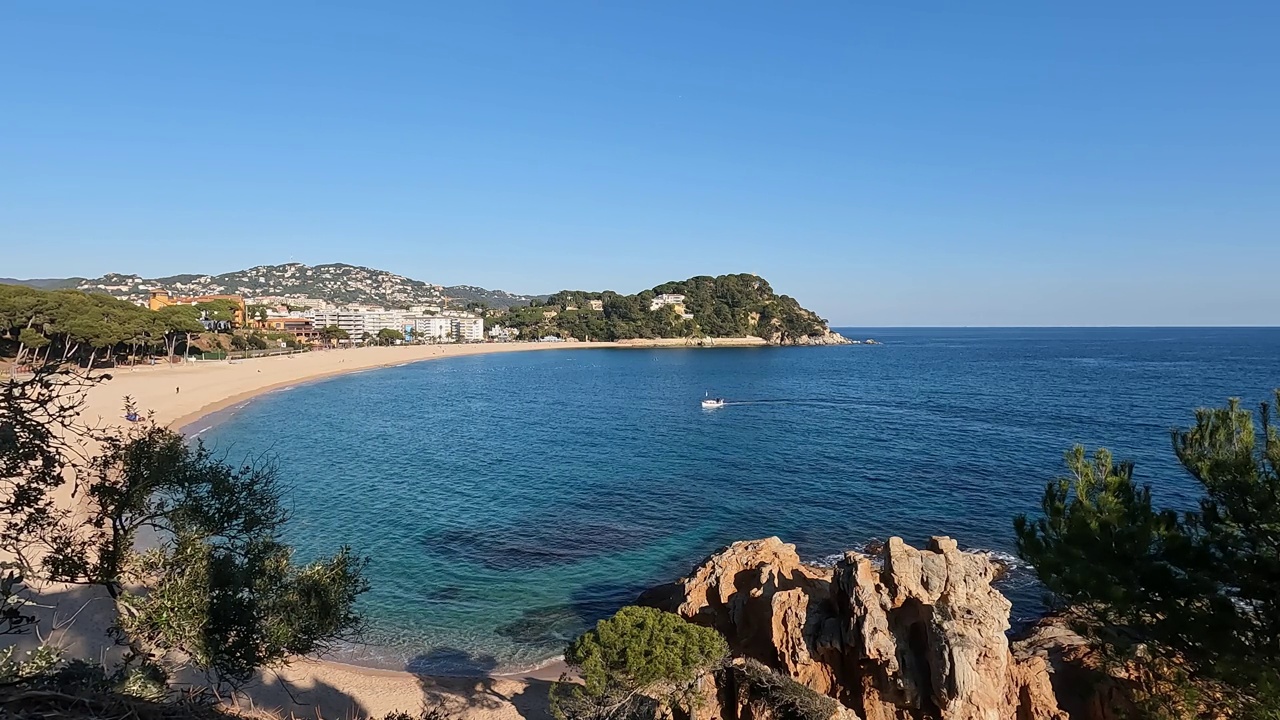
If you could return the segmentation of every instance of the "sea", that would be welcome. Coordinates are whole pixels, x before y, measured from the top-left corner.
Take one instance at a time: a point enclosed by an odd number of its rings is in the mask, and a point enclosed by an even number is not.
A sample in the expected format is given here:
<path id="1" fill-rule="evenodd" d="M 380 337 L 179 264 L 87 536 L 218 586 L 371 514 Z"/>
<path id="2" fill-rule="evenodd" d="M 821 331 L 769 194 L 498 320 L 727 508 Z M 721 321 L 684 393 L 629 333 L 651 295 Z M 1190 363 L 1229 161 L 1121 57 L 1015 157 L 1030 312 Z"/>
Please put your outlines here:
<path id="1" fill-rule="evenodd" d="M 1045 607 L 1033 570 L 1016 558 L 1012 521 L 1018 513 L 1036 514 L 1046 483 L 1064 473 L 1063 454 L 1078 443 L 1136 461 L 1136 476 L 1163 506 L 1188 508 L 1197 501 L 1197 487 L 1172 458 L 1170 428 L 1191 424 L 1196 407 L 1220 405 L 1233 396 L 1254 407 L 1280 386 L 1280 328 L 842 329 L 845 336 L 881 343 L 830 347 L 679 349 L 572 349 L 459 357 L 334 377 L 270 393 L 218 415 L 199 438 L 230 462 L 277 462 L 292 516 L 284 534 L 304 562 L 348 545 L 369 557 L 370 590 L 359 602 L 369 626 L 362 640 L 343 649 L 337 659 L 370 666 L 459 675 L 532 669 L 559 655 L 569 640 L 652 585 L 674 579 L 729 542 L 777 535 L 814 563 L 831 563 L 843 553 L 898 535 L 914 545 L 940 534 L 1010 565 L 1000 588 L 1014 601 L 1013 624 L 1032 621 Z M 724 408 L 704 411 L 698 402 L 708 393 L 728 400 Z"/>

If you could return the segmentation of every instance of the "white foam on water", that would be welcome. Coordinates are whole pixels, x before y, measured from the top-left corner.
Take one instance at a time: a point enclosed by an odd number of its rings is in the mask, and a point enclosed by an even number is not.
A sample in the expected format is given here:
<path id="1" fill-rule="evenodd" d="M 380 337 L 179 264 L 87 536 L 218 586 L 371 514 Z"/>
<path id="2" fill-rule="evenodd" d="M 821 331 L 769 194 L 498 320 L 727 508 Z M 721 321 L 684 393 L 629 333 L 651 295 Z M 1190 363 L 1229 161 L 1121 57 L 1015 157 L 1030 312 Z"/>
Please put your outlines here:
<path id="1" fill-rule="evenodd" d="M 1011 572 L 1032 570 L 1033 566 L 1014 554 L 993 550 L 987 550 L 976 549 L 966 551 L 985 556 L 990 560 L 1005 567 Z"/>
<path id="2" fill-rule="evenodd" d="M 819 567 L 834 567 L 840 560 L 844 558 L 845 553 L 841 552 L 842 553 L 834 553 L 823 556 L 811 562 L 806 562 L 806 564 Z"/>
<path id="3" fill-rule="evenodd" d="M 564 655 L 556 655 L 541 661 L 529 663 L 519 663 L 501 666 L 489 674 L 495 677 L 502 677 L 521 676 L 538 671 L 550 666 L 560 663 L 564 661 Z"/>
<path id="4" fill-rule="evenodd" d="M 881 560 L 880 549 L 883 545 L 882 541 L 874 538 L 865 542 L 855 544 L 847 551 L 832 553 L 811 560 L 803 559 L 806 565 L 828 568 L 833 567 L 841 561 L 849 551 L 868 556 L 876 566 Z M 1008 573 L 1030 571 L 1034 569 L 1031 565 L 1012 553 L 995 550 L 990 550 L 979 548 L 967 548 L 962 552 L 982 556 L 1006 569 Z M 875 552 L 868 552 L 869 547 L 878 546 Z"/>

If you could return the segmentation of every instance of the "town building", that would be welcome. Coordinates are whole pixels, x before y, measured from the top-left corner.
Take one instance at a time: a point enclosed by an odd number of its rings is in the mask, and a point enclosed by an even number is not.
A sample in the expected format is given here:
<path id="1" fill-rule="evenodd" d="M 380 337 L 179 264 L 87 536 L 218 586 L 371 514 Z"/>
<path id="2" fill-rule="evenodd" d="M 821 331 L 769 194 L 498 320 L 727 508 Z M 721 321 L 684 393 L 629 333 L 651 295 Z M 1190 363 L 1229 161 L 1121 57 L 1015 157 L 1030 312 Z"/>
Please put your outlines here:
<path id="1" fill-rule="evenodd" d="M 598 312 L 603 312 L 603 300 L 596 299 L 594 300 L 588 300 L 591 310 Z"/>
<path id="2" fill-rule="evenodd" d="M 286 296 L 260 296 L 252 298 L 248 298 L 248 303 L 266 305 L 271 307 L 288 306 L 294 308 L 304 308 L 314 310 L 332 308 L 332 304 L 326 300 L 302 296 L 298 297 Z"/>
<path id="3" fill-rule="evenodd" d="M 672 307 L 677 314 L 685 314 L 685 308 L 684 303 L 686 298 L 683 294 L 661 294 L 654 297 L 651 302 L 650 311 L 656 311 L 663 307 Z"/>
<path id="4" fill-rule="evenodd" d="M 439 316 L 416 317 L 412 323 L 414 339 L 419 341 L 434 342 L 448 342 L 454 340 L 452 319 Z"/>
<path id="5" fill-rule="evenodd" d="M 255 323 L 256 327 L 260 328 L 269 332 L 288 333 L 293 335 L 298 342 L 311 343 L 320 340 L 320 334 L 312 319 L 296 316 L 275 316 L 269 315 L 266 320 L 260 320 Z"/>
<path id="6" fill-rule="evenodd" d="M 505 342 L 515 340 L 519 333 L 519 328 L 511 328 L 497 325 L 493 325 L 488 331 L 487 335 L 492 340 L 500 342 Z"/>
<path id="7" fill-rule="evenodd" d="M 346 332 L 352 340 L 358 341 L 366 335 L 376 335 L 381 329 L 392 329 L 401 330 L 408 316 L 401 311 L 390 311 L 383 309 L 371 310 L 346 307 L 323 311 L 315 311 L 309 314 L 315 328 L 322 329 L 326 327 L 335 326 Z"/>
<path id="8" fill-rule="evenodd" d="M 476 317 L 468 318 L 451 318 L 453 333 L 459 342 L 480 342 L 485 339 L 484 330 L 484 322 L 482 318 Z"/>
<path id="9" fill-rule="evenodd" d="M 345 331 L 353 341 L 358 341 L 366 336 L 376 336 L 382 329 L 394 329 L 417 341 L 432 342 L 479 342 L 485 339 L 483 319 L 472 314 L 461 312 L 450 312 L 440 315 L 425 315 L 404 310 L 393 310 L 363 306 L 348 306 L 329 311 L 316 311 L 309 313 L 309 318 L 317 331 L 327 326 L 335 326 Z"/>
<path id="10" fill-rule="evenodd" d="M 245 325 L 247 312 L 244 298 L 239 295 L 207 295 L 195 297 L 184 297 L 171 295 L 168 291 L 162 288 L 150 289 L 147 307 L 154 312 L 166 307 L 176 305 L 188 305 L 192 306 L 217 300 L 224 300 L 232 302 L 236 306 L 233 311 L 232 327 L 241 327 Z"/>

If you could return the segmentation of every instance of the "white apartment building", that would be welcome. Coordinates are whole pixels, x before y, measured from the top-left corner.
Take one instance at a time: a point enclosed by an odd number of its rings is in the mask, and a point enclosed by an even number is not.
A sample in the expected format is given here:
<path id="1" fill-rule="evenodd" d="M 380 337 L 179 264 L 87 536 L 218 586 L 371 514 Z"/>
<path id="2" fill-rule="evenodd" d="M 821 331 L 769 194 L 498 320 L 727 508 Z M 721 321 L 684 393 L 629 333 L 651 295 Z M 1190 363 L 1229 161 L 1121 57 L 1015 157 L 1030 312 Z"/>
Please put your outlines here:
<path id="1" fill-rule="evenodd" d="M 416 317 L 413 322 L 415 339 L 423 340 L 431 342 L 445 342 L 450 341 L 454 338 L 451 318 L 436 316 Z"/>
<path id="2" fill-rule="evenodd" d="M 455 335 L 460 342 L 479 342 L 484 340 L 484 323 L 483 318 L 475 317 L 458 317 L 456 318 L 449 318 L 452 323 L 452 329 Z"/>
<path id="3" fill-rule="evenodd" d="M 363 314 L 348 312 L 337 310 L 329 310 L 325 311 L 313 311 L 307 314 L 312 319 L 313 325 L 318 331 L 334 325 L 347 332 L 350 338 L 358 341 L 365 331 L 365 324 Z"/>
<path id="4" fill-rule="evenodd" d="M 412 325 L 412 317 L 404 311 L 379 308 L 375 310 L 349 308 L 345 307 L 334 310 L 321 311 L 319 310 L 308 313 L 315 327 L 319 329 L 329 326 L 336 326 L 347 332 L 351 339 L 358 341 L 366 334 L 375 335 L 382 329 L 393 329 L 401 332 L 406 325 Z"/>
<path id="5" fill-rule="evenodd" d="M 328 311 L 314 311 L 308 314 L 317 330 L 333 325 L 347 332 L 352 340 L 358 341 L 366 334 L 376 336 L 381 329 L 392 329 L 410 334 L 416 339 L 432 342 L 451 341 L 476 342 L 485 340 L 483 319 L 463 312 L 453 316 L 436 315 L 425 316 L 402 310 L 390 310 L 383 308 L 346 307 Z"/>

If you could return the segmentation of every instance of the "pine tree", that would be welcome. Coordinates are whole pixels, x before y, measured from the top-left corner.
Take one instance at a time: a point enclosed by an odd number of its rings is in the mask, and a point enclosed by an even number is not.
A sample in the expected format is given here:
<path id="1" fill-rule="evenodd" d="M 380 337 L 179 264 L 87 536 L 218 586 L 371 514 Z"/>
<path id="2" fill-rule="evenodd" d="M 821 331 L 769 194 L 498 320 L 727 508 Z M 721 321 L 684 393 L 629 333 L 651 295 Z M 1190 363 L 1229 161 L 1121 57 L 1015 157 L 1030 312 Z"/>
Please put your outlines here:
<path id="1" fill-rule="evenodd" d="M 1100 449 L 1090 460 L 1081 446 L 1066 455 L 1071 476 L 1049 483 L 1042 501 L 1043 516 L 1033 521 L 1022 515 L 1015 519 L 1019 555 L 1033 565 L 1055 601 L 1082 620 L 1081 626 L 1108 656 L 1123 662 L 1144 656 L 1226 696 L 1251 717 L 1280 710 L 1280 436 L 1271 424 L 1269 404 L 1261 405 L 1259 429 L 1252 414 L 1233 400 L 1224 408 L 1198 410 L 1194 427 L 1171 431 L 1177 461 L 1205 491 L 1197 510 L 1183 513 L 1154 507 L 1150 486 L 1135 486 L 1132 463 L 1114 463 L 1109 452 Z"/>

